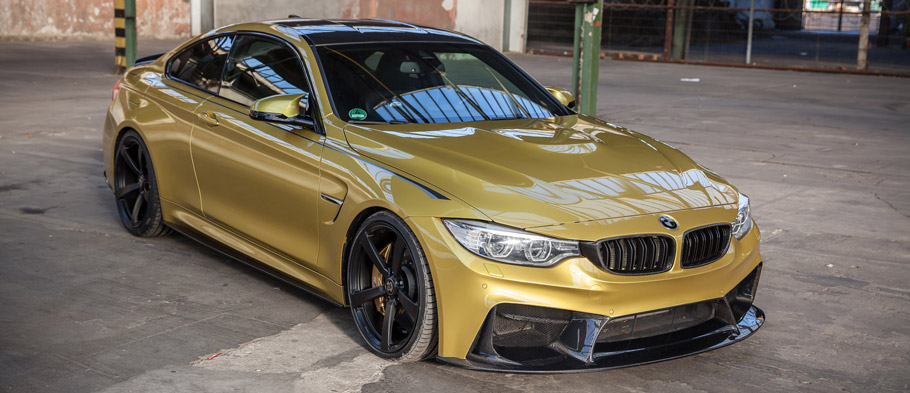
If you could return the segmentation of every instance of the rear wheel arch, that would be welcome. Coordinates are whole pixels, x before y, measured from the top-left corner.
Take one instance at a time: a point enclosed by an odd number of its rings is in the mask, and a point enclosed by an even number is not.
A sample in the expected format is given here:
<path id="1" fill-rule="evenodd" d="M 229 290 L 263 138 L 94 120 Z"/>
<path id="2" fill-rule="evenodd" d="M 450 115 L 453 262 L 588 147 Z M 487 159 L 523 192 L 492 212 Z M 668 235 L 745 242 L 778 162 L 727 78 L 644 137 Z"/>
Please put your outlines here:
<path id="1" fill-rule="evenodd" d="M 166 235 L 170 233 L 170 229 L 164 222 L 158 190 L 156 173 L 147 144 L 142 134 L 132 128 L 124 128 L 117 136 L 114 148 L 112 167 L 112 183 L 118 214 L 122 223 L 129 232 L 140 237 L 153 237 Z"/>
<path id="2" fill-rule="evenodd" d="M 117 132 L 114 141 L 112 148 L 114 153 L 111 164 L 113 169 L 113 165 L 116 159 L 116 150 L 119 145 L 121 140 L 128 132 L 132 131 L 138 134 L 140 138 L 145 145 L 151 162 L 153 167 L 155 167 L 156 159 L 156 151 L 149 146 L 149 140 L 144 132 L 140 129 L 132 125 L 122 125 Z"/>
<path id="3" fill-rule="evenodd" d="M 137 133 L 145 140 L 144 136 L 140 131 L 135 128 L 131 126 L 123 126 L 117 131 L 116 136 L 114 140 L 114 143 L 115 149 L 117 145 L 119 145 L 120 141 L 125 134 L 130 131 L 134 131 Z"/>
<path id="4" fill-rule="evenodd" d="M 138 128 L 132 125 L 121 125 L 116 133 L 113 144 L 112 148 L 114 153 L 111 164 L 113 169 L 114 162 L 116 159 L 116 151 L 124 135 L 131 131 L 132 131 L 138 134 L 140 138 L 146 146 L 149 157 L 154 167 L 155 161 L 152 149 L 148 148 L 148 140 L 146 137 L 145 133 Z"/>
<path id="5" fill-rule="evenodd" d="M 115 128 L 115 130 L 111 130 L 112 137 L 109 142 L 105 141 L 105 143 L 110 143 L 110 145 L 105 144 L 104 148 L 110 150 L 110 157 L 104 156 L 105 167 L 106 166 L 104 175 L 113 192 L 114 190 L 115 165 L 117 157 L 117 150 L 124 135 L 130 131 L 133 131 L 140 134 L 140 136 L 144 141 L 145 139 L 141 132 L 131 126 L 125 126 L 121 125 L 119 128 Z"/>

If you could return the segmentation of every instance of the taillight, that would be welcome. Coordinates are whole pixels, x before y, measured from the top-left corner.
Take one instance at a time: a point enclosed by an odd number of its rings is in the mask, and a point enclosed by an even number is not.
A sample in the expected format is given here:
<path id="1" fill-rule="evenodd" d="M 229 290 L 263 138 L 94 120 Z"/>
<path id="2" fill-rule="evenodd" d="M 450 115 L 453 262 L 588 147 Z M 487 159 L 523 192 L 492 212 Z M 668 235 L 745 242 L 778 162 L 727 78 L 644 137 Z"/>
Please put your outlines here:
<path id="1" fill-rule="evenodd" d="M 116 100 L 116 98 L 119 92 L 121 87 L 121 83 L 122 79 L 118 79 L 118 80 L 113 87 L 112 92 L 112 100 Z"/>

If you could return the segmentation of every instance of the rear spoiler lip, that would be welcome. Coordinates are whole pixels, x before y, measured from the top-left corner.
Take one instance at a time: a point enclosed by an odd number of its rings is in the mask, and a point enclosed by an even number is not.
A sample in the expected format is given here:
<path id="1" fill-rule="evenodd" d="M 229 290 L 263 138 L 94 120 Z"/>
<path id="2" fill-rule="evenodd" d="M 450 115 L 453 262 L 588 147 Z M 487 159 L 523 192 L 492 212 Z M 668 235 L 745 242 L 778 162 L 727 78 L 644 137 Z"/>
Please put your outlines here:
<path id="1" fill-rule="evenodd" d="M 148 64 L 153 62 L 165 54 L 163 53 L 159 53 L 161 54 L 157 54 L 149 56 L 144 57 L 136 60 L 133 66 L 137 65 L 141 65 Z"/>

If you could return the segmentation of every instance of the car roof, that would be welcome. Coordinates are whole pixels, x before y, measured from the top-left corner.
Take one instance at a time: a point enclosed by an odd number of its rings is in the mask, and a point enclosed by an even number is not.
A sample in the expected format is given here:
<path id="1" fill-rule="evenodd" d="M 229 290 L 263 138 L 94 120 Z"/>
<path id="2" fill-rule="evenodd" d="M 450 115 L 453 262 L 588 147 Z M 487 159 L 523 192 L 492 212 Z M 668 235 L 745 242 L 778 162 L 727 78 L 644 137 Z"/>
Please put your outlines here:
<path id="1" fill-rule="evenodd" d="M 483 44 L 479 41 L 466 35 L 442 29 L 414 25 L 398 21 L 373 19 L 357 20 L 312 19 L 293 18 L 289 19 L 261 22 L 278 27 L 287 34 L 295 33 L 308 41 L 312 45 L 321 45 L 351 43 L 389 42 L 441 42 Z"/>

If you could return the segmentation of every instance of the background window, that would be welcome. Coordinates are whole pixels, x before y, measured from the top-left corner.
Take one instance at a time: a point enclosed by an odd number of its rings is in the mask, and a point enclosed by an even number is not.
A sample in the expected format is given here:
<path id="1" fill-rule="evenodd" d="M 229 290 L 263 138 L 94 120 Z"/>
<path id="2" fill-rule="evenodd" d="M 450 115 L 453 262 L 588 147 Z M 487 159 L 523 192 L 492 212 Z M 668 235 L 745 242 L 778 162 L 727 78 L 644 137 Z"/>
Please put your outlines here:
<path id="1" fill-rule="evenodd" d="M 231 56 L 228 62 L 221 88 L 220 95 L 226 98 L 245 105 L 251 105 L 255 100 L 279 94 L 300 94 L 309 92 L 308 84 L 302 67 L 296 55 L 288 46 L 273 40 L 256 36 L 241 36 L 237 41 Z"/>
<path id="2" fill-rule="evenodd" d="M 169 67 L 169 76 L 197 86 L 205 90 L 217 93 L 220 79 L 230 49 L 234 40 L 234 36 L 222 36 L 195 45 L 176 56 Z"/>

